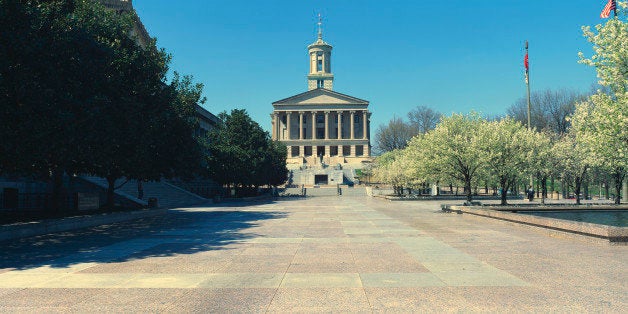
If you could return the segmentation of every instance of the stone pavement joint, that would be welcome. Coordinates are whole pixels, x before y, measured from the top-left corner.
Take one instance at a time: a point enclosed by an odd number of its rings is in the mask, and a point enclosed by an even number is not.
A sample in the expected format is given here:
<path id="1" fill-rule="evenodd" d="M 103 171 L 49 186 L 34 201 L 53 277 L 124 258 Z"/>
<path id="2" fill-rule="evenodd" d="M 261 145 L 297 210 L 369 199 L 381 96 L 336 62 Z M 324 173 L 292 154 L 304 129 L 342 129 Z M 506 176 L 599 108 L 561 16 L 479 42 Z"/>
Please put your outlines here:
<path id="1" fill-rule="evenodd" d="M 199 312 L 369 312 L 392 311 L 410 312 L 433 311 L 588 311 L 619 312 L 626 308 L 626 276 L 627 248 L 551 237 L 533 230 L 499 221 L 485 220 L 439 212 L 439 202 L 391 202 L 361 197 L 345 197 L 339 205 L 335 198 L 289 200 L 260 204 L 229 204 L 221 207 L 172 210 L 166 217 L 118 224 L 110 227 L 121 232 L 105 232 L 108 228 L 95 228 L 75 234 L 52 235 L 3 244 L 6 255 L 0 258 L 0 312 Z"/>

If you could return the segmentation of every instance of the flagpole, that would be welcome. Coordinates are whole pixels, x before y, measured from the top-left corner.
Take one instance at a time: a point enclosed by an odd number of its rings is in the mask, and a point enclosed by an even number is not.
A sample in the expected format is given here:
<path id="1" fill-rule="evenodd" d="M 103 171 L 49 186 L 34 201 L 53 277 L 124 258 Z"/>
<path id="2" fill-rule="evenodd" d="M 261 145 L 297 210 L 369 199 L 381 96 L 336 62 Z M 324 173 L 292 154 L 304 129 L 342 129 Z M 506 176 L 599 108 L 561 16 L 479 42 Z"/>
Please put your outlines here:
<path id="1" fill-rule="evenodd" d="M 614 14 L 614 18 L 617 19 L 617 4 L 615 1 L 615 5 L 613 9 Z"/>
<path id="2" fill-rule="evenodd" d="M 531 112 L 530 87 L 529 80 L 530 82 L 529 68 L 529 64 L 530 63 L 526 64 L 526 75 L 527 97 L 527 107 L 528 131 L 531 131 Z M 528 56 L 528 42 L 526 39 L 525 45 L 526 55 L 526 59 Z M 530 174 L 530 187 L 534 186 L 533 185 L 533 176 L 534 175 Z M 527 59 L 525 61 L 529 62 Z"/>
<path id="3" fill-rule="evenodd" d="M 528 124 L 527 122 L 528 130 L 531 131 L 531 109 L 530 90 L 530 86 L 529 82 L 530 78 L 529 71 L 529 65 L 526 69 L 526 76 L 527 96 L 527 116 Z M 525 44 L 526 56 L 528 56 L 528 41 L 526 40 Z"/>

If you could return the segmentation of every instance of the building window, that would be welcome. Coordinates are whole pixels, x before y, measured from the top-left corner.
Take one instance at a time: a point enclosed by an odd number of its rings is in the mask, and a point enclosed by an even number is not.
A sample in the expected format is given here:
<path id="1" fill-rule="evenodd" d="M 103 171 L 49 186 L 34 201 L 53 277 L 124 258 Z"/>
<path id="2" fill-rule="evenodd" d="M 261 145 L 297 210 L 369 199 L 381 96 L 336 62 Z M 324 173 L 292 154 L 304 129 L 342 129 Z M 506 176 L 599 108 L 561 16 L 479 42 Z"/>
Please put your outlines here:
<path id="1" fill-rule="evenodd" d="M 319 114 L 317 115 L 316 116 L 316 122 L 319 123 L 324 123 L 324 116 Z"/>
<path id="2" fill-rule="evenodd" d="M 354 115 L 354 123 L 359 123 L 360 121 L 360 116 L 358 115 Z"/>
<path id="3" fill-rule="evenodd" d="M 317 70 L 318 72 L 322 72 L 323 70 L 323 63 L 322 53 L 317 53 Z"/>
<path id="4" fill-rule="evenodd" d="M 323 88 L 324 86 L 324 80 L 317 80 L 317 88 Z"/>

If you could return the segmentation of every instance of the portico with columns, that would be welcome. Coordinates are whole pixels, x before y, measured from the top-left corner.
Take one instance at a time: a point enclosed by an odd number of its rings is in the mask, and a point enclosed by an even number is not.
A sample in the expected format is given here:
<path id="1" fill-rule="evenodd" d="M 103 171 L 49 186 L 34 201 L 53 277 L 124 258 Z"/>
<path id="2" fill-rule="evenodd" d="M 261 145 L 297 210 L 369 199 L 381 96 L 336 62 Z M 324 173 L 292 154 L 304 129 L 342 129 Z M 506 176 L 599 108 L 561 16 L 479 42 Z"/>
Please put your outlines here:
<path id="1" fill-rule="evenodd" d="M 289 162 L 298 163 L 314 163 L 321 158 L 328 163 L 345 163 L 357 158 L 370 157 L 370 114 L 367 101 L 322 88 L 318 88 L 313 90 L 273 103 L 274 109 L 272 116 L 272 138 L 285 143 L 288 149 Z"/>
<path id="2" fill-rule="evenodd" d="M 319 16 L 317 41 L 308 46 L 308 68 L 307 83 L 308 91 L 300 94 L 277 101 L 272 104 L 274 108 L 271 118 L 273 139 L 285 143 L 287 147 L 289 164 L 315 164 L 321 162 L 331 164 L 360 163 L 364 160 L 370 160 L 370 118 L 371 114 L 368 109 L 368 101 L 334 91 L 333 86 L 334 76 L 331 71 L 332 46 L 323 40 L 322 35 L 321 21 Z"/>

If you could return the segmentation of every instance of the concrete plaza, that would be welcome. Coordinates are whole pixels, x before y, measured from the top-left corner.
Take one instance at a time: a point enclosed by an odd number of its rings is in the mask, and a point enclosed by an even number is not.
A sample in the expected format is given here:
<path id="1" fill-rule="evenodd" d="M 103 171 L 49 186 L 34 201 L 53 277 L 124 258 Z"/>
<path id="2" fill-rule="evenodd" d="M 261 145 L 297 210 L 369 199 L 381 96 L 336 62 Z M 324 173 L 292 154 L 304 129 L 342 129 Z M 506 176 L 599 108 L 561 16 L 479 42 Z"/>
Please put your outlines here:
<path id="1" fill-rule="evenodd" d="M 625 312 L 628 307 L 628 246 L 614 246 L 607 243 L 486 218 L 441 212 L 436 201 L 393 202 L 365 197 L 313 197 L 262 203 L 246 203 L 172 210 L 167 215 L 88 229 L 0 243 L 0 312 L 209 312 L 504 312 Z"/>

